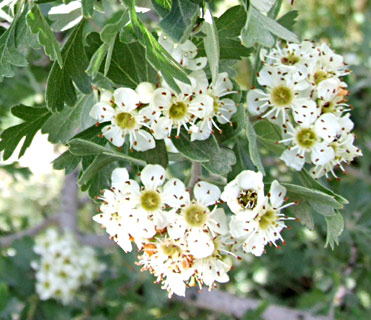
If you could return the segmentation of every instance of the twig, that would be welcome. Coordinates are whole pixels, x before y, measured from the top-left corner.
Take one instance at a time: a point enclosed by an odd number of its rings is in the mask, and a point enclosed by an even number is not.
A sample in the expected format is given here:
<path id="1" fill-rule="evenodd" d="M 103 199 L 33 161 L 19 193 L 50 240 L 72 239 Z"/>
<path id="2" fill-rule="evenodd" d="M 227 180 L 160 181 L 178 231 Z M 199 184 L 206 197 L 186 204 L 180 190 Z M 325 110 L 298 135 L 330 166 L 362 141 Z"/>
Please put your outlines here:
<path id="1" fill-rule="evenodd" d="M 6 236 L 1 237 L 0 240 L 0 246 L 3 248 L 9 247 L 14 241 L 22 239 L 23 237 L 30 236 L 34 236 L 38 234 L 43 231 L 46 227 L 50 226 L 50 225 L 58 223 L 58 215 L 54 215 L 49 217 L 48 217 L 42 222 L 40 224 L 25 230 L 20 231 L 16 233 Z"/>
<path id="2" fill-rule="evenodd" d="M 196 161 L 192 161 L 192 169 L 191 176 L 190 180 L 188 184 L 188 189 L 192 192 L 193 189 L 195 185 L 199 180 L 201 176 L 202 172 L 202 168 L 201 163 Z"/>
<path id="3" fill-rule="evenodd" d="M 255 310 L 260 306 L 262 301 L 256 299 L 240 298 L 226 292 L 215 290 L 209 292 L 205 290 L 199 293 L 195 290 L 191 290 L 187 292 L 187 297 L 184 298 L 180 297 L 173 297 L 174 300 L 180 301 L 192 306 L 229 315 L 241 319 L 248 310 Z M 292 309 L 275 305 L 269 305 L 262 314 L 262 318 L 265 320 L 329 320 L 329 318 L 325 316 L 317 316 L 313 315 L 309 312 Z"/>
<path id="4" fill-rule="evenodd" d="M 102 248 L 107 247 L 113 247 L 115 244 L 115 242 L 109 239 L 109 237 L 105 235 L 85 234 L 76 234 L 76 236 L 80 243 L 91 246 L 96 247 Z"/>
<path id="5" fill-rule="evenodd" d="M 77 232 L 77 223 L 78 201 L 77 195 L 78 187 L 76 182 L 77 176 L 77 170 L 71 174 L 66 176 L 64 181 L 64 185 L 61 196 L 61 206 L 59 215 L 59 223 L 60 227 L 64 230 L 70 230 L 75 233 Z"/>

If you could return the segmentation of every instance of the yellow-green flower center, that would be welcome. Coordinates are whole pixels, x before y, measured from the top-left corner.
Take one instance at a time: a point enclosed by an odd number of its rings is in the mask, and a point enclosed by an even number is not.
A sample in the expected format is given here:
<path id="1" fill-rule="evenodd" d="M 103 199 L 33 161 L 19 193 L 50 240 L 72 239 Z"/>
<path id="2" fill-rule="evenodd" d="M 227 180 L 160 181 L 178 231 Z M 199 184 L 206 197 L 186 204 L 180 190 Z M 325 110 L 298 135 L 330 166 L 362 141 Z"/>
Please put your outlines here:
<path id="1" fill-rule="evenodd" d="M 293 93 L 291 89 L 285 86 L 278 86 L 273 89 L 271 93 L 271 99 L 273 104 L 277 106 L 286 106 L 290 105 L 293 99 Z"/>
<path id="2" fill-rule="evenodd" d="M 184 210 L 184 217 L 188 225 L 192 226 L 193 227 L 201 227 L 206 221 L 208 217 L 209 210 L 206 208 L 196 204 L 193 204 L 189 206 Z"/>
<path id="3" fill-rule="evenodd" d="M 141 206 L 147 211 L 154 211 L 158 210 L 161 206 L 161 198 L 159 194 L 156 191 L 150 190 L 146 191 L 143 191 L 141 195 L 140 202 L 141 200 Z"/>
<path id="4" fill-rule="evenodd" d="M 319 104 L 321 108 L 322 113 L 332 113 L 336 111 L 336 107 L 335 109 L 336 104 L 334 102 L 328 101 L 330 102 L 322 103 L 320 102 Z"/>
<path id="5" fill-rule="evenodd" d="M 281 61 L 284 65 L 294 65 L 300 61 L 300 58 L 294 54 L 292 52 L 289 56 L 285 57 L 282 58 Z"/>
<path id="6" fill-rule="evenodd" d="M 169 116 L 170 118 L 175 120 L 179 120 L 183 119 L 187 112 L 187 105 L 183 102 L 178 102 L 173 104 L 172 104 L 169 110 Z"/>
<path id="7" fill-rule="evenodd" d="M 164 244 L 160 246 L 160 247 L 164 255 L 174 258 L 174 257 L 178 257 L 180 256 L 182 252 L 181 248 L 174 244 Z"/>
<path id="8" fill-rule="evenodd" d="M 136 124 L 136 120 L 135 119 L 131 114 L 125 112 L 121 112 L 123 113 L 119 113 L 116 117 L 116 119 L 118 126 L 122 129 L 131 129 L 135 128 Z"/>
<path id="9" fill-rule="evenodd" d="M 240 191 L 240 193 L 237 199 L 238 202 L 243 209 L 254 209 L 256 206 L 258 198 L 258 195 L 256 191 L 251 189 L 246 189 L 248 190 L 244 190 Z"/>
<path id="10" fill-rule="evenodd" d="M 275 211 L 271 210 L 267 210 L 261 217 L 259 223 L 259 228 L 263 230 L 265 230 L 275 223 L 276 219 Z"/>
<path id="11" fill-rule="evenodd" d="M 308 148 L 312 147 L 315 143 L 317 139 L 315 132 L 311 129 L 305 128 L 307 129 L 303 129 L 297 133 L 297 137 L 296 135 L 297 140 L 301 147 Z"/>
<path id="12" fill-rule="evenodd" d="M 324 80 L 326 80 L 328 77 L 329 76 L 327 72 L 321 70 L 317 72 L 314 75 L 314 77 L 316 85 L 317 85 Z"/>

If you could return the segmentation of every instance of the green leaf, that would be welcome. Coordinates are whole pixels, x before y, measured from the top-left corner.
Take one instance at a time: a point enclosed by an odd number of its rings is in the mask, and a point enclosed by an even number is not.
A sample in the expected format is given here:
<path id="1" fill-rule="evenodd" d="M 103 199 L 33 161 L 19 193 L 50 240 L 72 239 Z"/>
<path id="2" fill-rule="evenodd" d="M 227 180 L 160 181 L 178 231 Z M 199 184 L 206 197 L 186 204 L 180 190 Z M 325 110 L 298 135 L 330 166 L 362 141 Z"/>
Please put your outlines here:
<path id="1" fill-rule="evenodd" d="M 238 136 L 241 131 L 245 128 L 246 124 L 246 117 L 243 104 L 237 104 L 237 112 L 232 116 L 231 121 L 232 121 L 230 125 L 230 123 L 224 124 L 222 125 L 218 124 L 219 127 L 222 131 L 222 133 L 218 132 L 220 131 L 215 130 L 215 136 L 219 143 L 226 143 L 232 140 Z"/>
<path id="2" fill-rule="evenodd" d="M 72 154 L 77 156 L 98 155 L 102 154 L 107 155 L 118 160 L 124 160 L 140 166 L 145 166 L 146 162 L 142 160 L 135 158 L 125 154 L 125 153 L 114 150 L 98 144 L 94 142 L 77 138 L 75 138 L 69 142 L 69 149 Z"/>
<path id="3" fill-rule="evenodd" d="M 246 118 L 246 133 L 247 139 L 249 143 L 249 153 L 251 161 L 262 174 L 265 175 L 265 171 L 260 157 L 258 144 L 257 143 L 257 137 L 253 126 L 249 120 L 247 116 Z"/>
<path id="4" fill-rule="evenodd" d="M 80 119 L 82 111 L 86 104 L 92 106 L 92 102 L 93 95 L 89 95 L 81 97 L 74 107 L 69 108 L 65 108 L 59 113 L 55 113 L 47 120 L 42 129 L 42 133 L 48 133 L 49 135 L 48 140 L 53 143 L 57 143 L 60 142 L 64 144 L 76 133 L 80 126 Z"/>
<path id="5" fill-rule="evenodd" d="M 336 243 L 337 246 L 338 244 L 338 238 L 342 232 L 344 228 L 344 221 L 342 216 L 337 210 L 334 216 L 326 216 L 325 218 L 327 226 L 327 234 L 325 247 L 329 246 L 330 244 L 331 249 L 334 249 Z"/>
<path id="6" fill-rule="evenodd" d="M 288 198 L 292 201 L 299 201 L 298 207 L 302 204 L 307 204 L 308 206 L 324 216 L 331 216 L 335 215 L 335 210 L 343 208 L 343 205 L 338 202 L 335 198 L 327 194 L 320 191 L 307 188 L 301 186 L 284 183 L 281 184 L 287 188 Z"/>
<path id="7" fill-rule="evenodd" d="M 248 10 L 248 18 L 245 26 L 242 31 L 241 38 L 242 36 L 242 42 L 245 46 L 250 47 L 257 43 L 267 47 L 273 47 L 275 40 L 272 34 L 287 41 L 298 42 L 297 36 L 292 32 L 274 20 L 269 17 L 264 15 L 257 10 L 251 5 Z"/>
<path id="8" fill-rule="evenodd" d="M 104 70 L 104 75 L 107 75 L 111 63 L 112 55 L 114 49 L 115 43 L 115 41 L 122 28 L 129 22 L 129 14 L 127 10 L 126 10 L 121 13 L 122 14 L 118 14 L 114 15 L 118 17 L 118 19 L 112 23 L 106 24 L 101 33 L 101 39 L 104 43 L 108 44 L 108 47 L 106 51 L 106 60 Z"/>
<path id="9" fill-rule="evenodd" d="M 196 4 L 187 0 L 173 0 L 169 14 L 164 17 L 160 22 L 159 25 L 163 30 L 166 33 L 173 38 L 175 42 L 181 43 L 188 39 L 194 25 L 198 17 L 200 11 L 200 7 Z"/>
<path id="10" fill-rule="evenodd" d="M 40 44 L 44 47 L 46 53 L 53 61 L 57 60 L 60 67 L 63 68 L 63 61 L 59 45 L 54 35 L 42 13 L 41 13 L 38 5 L 34 5 L 30 12 L 28 13 L 27 18 L 27 23 L 33 33 L 38 35 L 38 40 Z"/>
<path id="11" fill-rule="evenodd" d="M 222 38 L 238 38 L 241 33 L 241 29 L 245 26 L 247 16 L 246 12 L 242 6 L 234 6 L 223 13 L 223 15 L 215 19 L 216 29 L 217 27 L 219 39 Z"/>
<path id="12" fill-rule="evenodd" d="M 73 155 L 70 151 L 65 151 L 65 152 L 53 161 L 53 168 L 56 170 L 65 170 L 65 175 L 67 175 L 73 172 L 79 164 L 81 160 L 81 157 Z"/>
<path id="13" fill-rule="evenodd" d="M 157 79 L 157 73 L 149 63 L 146 61 L 145 50 L 138 42 L 127 44 L 121 43 L 117 37 L 115 44 L 115 46 L 113 50 L 111 64 L 107 74 L 107 77 L 112 80 L 115 84 L 124 86 L 134 88 L 141 82 L 146 81 L 156 83 Z"/>
<path id="14" fill-rule="evenodd" d="M 236 164 L 236 158 L 232 150 L 224 147 L 220 147 L 217 143 L 215 137 L 211 136 L 209 139 L 202 141 L 190 141 L 189 135 L 183 131 L 181 131 L 179 138 L 171 138 L 176 148 L 187 158 L 193 161 L 201 162 L 204 167 L 211 172 L 216 174 L 225 175 L 232 170 L 232 165 Z"/>
<path id="15" fill-rule="evenodd" d="M 91 76 L 94 80 L 96 78 L 98 74 L 102 64 L 107 54 L 109 48 L 109 44 L 105 43 L 104 42 L 94 54 L 91 59 L 88 67 L 86 70 L 87 74 Z"/>
<path id="16" fill-rule="evenodd" d="M 287 29 L 292 31 L 295 28 L 293 28 L 296 22 L 296 20 L 298 16 L 298 12 L 297 10 L 293 10 L 288 12 L 277 20 L 277 22 Z"/>
<path id="17" fill-rule="evenodd" d="M 170 55 L 158 42 L 150 32 L 146 28 L 143 24 L 138 18 L 136 12 L 135 5 L 135 1 L 131 0 L 125 0 L 125 2 L 129 8 L 130 16 L 134 31 L 136 34 L 140 43 L 144 46 L 146 54 L 146 58 L 148 62 L 152 65 L 154 69 L 161 72 L 165 80 L 169 86 L 177 92 L 181 92 L 179 88 L 175 81 L 177 79 L 185 83 L 190 84 L 190 80 L 188 79 L 187 75 L 183 69 Z"/>
<path id="18" fill-rule="evenodd" d="M 87 18 L 91 18 L 93 14 L 94 10 L 94 6 L 95 0 L 82 0 L 82 12 L 84 17 Z"/>
<path id="19" fill-rule="evenodd" d="M 202 30 L 206 35 L 203 40 L 204 42 L 204 46 L 208 61 L 212 77 L 212 82 L 215 83 L 218 73 L 220 53 L 218 34 L 211 12 L 208 8 L 205 15 L 205 20 L 202 26 Z"/>
<path id="20" fill-rule="evenodd" d="M 51 26 L 53 30 L 58 32 L 62 31 L 66 31 L 64 29 L 66 26 L 68 30 L 67 25 L 71 23 L 75 20 L 80 18 L 81 16 L 81 11 L 82 11 L 80 7 L 76 7 L 75 9 L 68 12 L 60 13 L 50 13 L 48 14 L 48 18 L 53 21 L 52 25 Z"/>
<path id="21" fill-rule="evenodd" d="M 25 179 L 28 179 L 32 173 L 29 168 L 25 167 L 20 167 L 17 161 L 12 163 L 7 165 L 0 165 L 0 170 L 4 170 L 11 175 L 12 175 L 13 178 L 17 180 L 19 176 L 21 176 Z"/>
<path id="22" fill-rule="evenodd" d="M 299 173 L 299 176 L 301 180 L 306 187 L 318 190 L 327 194 L 334 197 L 339 203 L 343 204 L 347 204 L 350 202 L 349 201 L 340 195 L 335 193 L 335 192 L 319 183 L 319 181 L 315 180 L 306 169 L 302 169 Z"/>
<path id="23" fill-rule="evenodd" d="M 8 291 L 8 286 L 4 283 L 0 283 L 0 312 L 4 310 L 8 304 L 10 298 L 9 289 Z"/>
<path id="24" fill-rule="evenodd" d="M 177 149 L 188 159 L 192 161 L 205 162 L 209 161 L 209 155 L 203 151 L 203 142 L 201 141 L 195 141 L 191 143 L 190 141 L 189 134 L 188 134 L 181 130 L 179 138 L 172 137 L 172 141 Z"/>
<path id="25" fill-rule="evenodd" d="M 78 182 L 81 187 L 81 191 L 88 191 L 90 197 L 93 198 L 99 194 L 101 190 L 109 188 L 111 181 L 111 175 L 113 170 L 118 166 L 117 161 L 118 160 L 110 156 L 104 155 L 99 155 L 87 166 L 89 167 L 84 168 L 79 178 Z"/>
<path id="26" fill-rule="evenodd" d="M 169 12 L 171 8 L 172 0 L 151 0 L 152 4 L 154 8 L 161 17 L 162 17 L 166 16 Z"/>
<path id="27" fill-rule="evenodd" d="M 75 29 L 70 36 L 63 48 L 62 52 L 63 64 L 63 68 L 61 69 L 56 61 L 53 64 L 47 81 L 46 94 L 46 100 L 47 108 L 53 112 L 60 111 L 64 108 L 64 103 L 73 106 L 76 102 L 76 94 L 73 82 L 77 86 L 80 91 L 85 94 L 89 94 L 92 90 L 89 77 L 85 72 L 88 66 L 88 62 L 83 45 L 83 32 L 85 21 L 83 20 Z"/>
<path id="28" fill-rule="evenodd" d="M 0 147 L 0 151 L 4 149 L 3 158 L 5 161 L 11 156 L 24 136 L 25 138 L 22 147 L 19 153 L 18 158 L 22 157 L 27 149 L 30 145 L 34 137 L 37 132 L 44 124 L 51 114 L 46 108 L 35 108 L 19 105 L 11 109 L 12 114 L 21 119 L 25 121 L 22 123 L 11 127 L 2 132 L 1 136 Z"/>
<path id="29" fill-rule="evenodd" d="M 285 150 L 285 146 L 281 144 L 276 143 L 281 140 L 281 135 L 280 131 L 281 129 L 267 120 L 259 120 L 254 125 L 254 129 L 257 135 L 259 142 L 270 151 L 271 151 L 279 155 Z"/>
<path id="30" fill-rule="evenodd" d="M 166 148 L 166 146 L 164 140 L 156 140 L 156 147 L 147 151 L 142 152 L 134 151 L 130 153 L 131 156 L 137 159 L 143 160 L 147 164 L 158 164 L 165 168 L 168 166 L 168 154 Z"/>
<path id="31" fill-rule="evenodd" d="M 312 211 L 308 203 L 302 202 L 301 201 L 300 205 L 294 205 L 288 208 L 288 209 L 295 217 L 299 218 L 301 223 L 306 226 L 309 230 L 314 230 L 314 223 L 312 215 Z"/>
<path id="32" fill-rule="evenodd" d="M 15 73 L 14 68 L 15 66 L 19 67 L 23 67 L 29 65 L 24 55 L 24 49 L 28 47 L 34 47 L 34 38 L 30 32 L 27 26 L 26 21 L 26 16 L 28 9 L 28 5 L 26 5 L 22 11 L 20 16 L 16 16 L 11 24 L 7 30 L 1 35 L 0 40 L 0 80 L 4 77 L 13 77 Z"/>

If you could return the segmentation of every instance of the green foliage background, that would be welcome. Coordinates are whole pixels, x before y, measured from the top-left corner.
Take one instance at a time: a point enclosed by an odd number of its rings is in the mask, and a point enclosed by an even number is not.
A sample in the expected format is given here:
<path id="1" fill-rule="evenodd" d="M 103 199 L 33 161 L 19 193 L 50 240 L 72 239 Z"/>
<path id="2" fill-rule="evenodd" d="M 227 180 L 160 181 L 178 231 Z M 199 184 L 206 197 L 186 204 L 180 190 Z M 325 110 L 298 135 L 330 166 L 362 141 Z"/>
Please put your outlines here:
<path id="1" fill-rule="evenodd" d="M 371 305 L 371 263 L 369 246 L 370 236 L 370 182 L 369 169 L 371 136 L 369 131 L 371 91 L 369 85 L 371 81 L 371 62 L 370 58 L 371 36 L 371 10 L 366 0 L 330 0 L 326 1 L 312 0 L 296 0 L 294 6 L 300 13 L 294 29 L 301 39 L 309 39 L 317 41 L 328 41 L 336 52 L 344 55 L 352 71 L 347 80 L 351 94 L 350 101 L 354 108 L 352 115 L 359 144 L 365 156 L 358 159 L 341 182 L 333 181 L 329 182 L 332 189 L 351 201 L 341 212 L 344 218 L 345 228 L 335 249 L 324 248 L 326 233 L 323 216 L 313 215 L 315 230 L 310 231 L 298 223 L 291 223 L 292 229 L 284 234 L 287 245 L 280 249 L 268 248 L 267 254 L 260 258 L 251 257 L 250 262 L 243 262 L 230 273 L 231 282 L 221 288 L 236 295 L 258 298 L 266 302 L 314 311 L 323 314 L 335 313 L 335 319 L 368 319 Z M 190 319 L 196 317 L 202 319 L 228 319 L 227 316 L 187 307 L 180 303 L 168 300 L 166 293 L 153 283 L 153 277 L 140 271 L 134 264 L 135 254 L 125 254 L 118 248 L 98 249 L 100 258 L 110 267 L 98 282 L 80 292 L 73 306 L 64 307 L 54 301 L 40 302 L 35 294 L 33 274 L 30 268 L 30 261 L 35 258 L 32 249 L 32 239 L 26 238 L 14 243 L 11 249 L 3 249 L 0 258 L 0 319 L 13 319 L 14 313 L 21 319 L 89 319 L 93 320 L 114 319 Z M 55 181 L 54 191 L 46 198 L 35 190 L 49 190 L 51 181 L 27 182 L 27 171 L 23 170 L 26 177 L 19 177 L 19 169 L 9 167 L 0 167 L 0 174 L 6 175 L 8 195 L 0 194 L 0 235 L 6 235 L 34 224 L 58 208 L 60 181 Z M 4 79 L 0 87 L 0 125 L 5 128 L 16 121 L 9 114 L 9 107 L 28 99 L 34 100 L 44 90 L 38 83 L 46 83 L 45 60 L 39 51 L 31 51 L 30 61 L 34 61 L 30 68 L 17 69 L 15 77 Z M 89 202 L 81 208 L 79 223 L 83 229 L 92 232 L 99 232 L 98 227 L 91 225 L 91 215 L 96 212 L 95 205 Z M 269 177 L 279 177 L 281 181 L 295 181 L 297 177 L 273 159 L 266 170 Z M 247 88 L 250 84 L 245 74 L 251 74 L 252 62 L 245 59 L 236 70 L 244 70 L 237 77 Z M 290 8 L 289 0 L 285 4 L 280 15 Z M 257 319 L 259 315 L 247 314 L 245 319 Z M 340 298 L 339 289 L 344 289 L 346 294 Z M 17 207 L 8 205 L 17 198 Z"/>

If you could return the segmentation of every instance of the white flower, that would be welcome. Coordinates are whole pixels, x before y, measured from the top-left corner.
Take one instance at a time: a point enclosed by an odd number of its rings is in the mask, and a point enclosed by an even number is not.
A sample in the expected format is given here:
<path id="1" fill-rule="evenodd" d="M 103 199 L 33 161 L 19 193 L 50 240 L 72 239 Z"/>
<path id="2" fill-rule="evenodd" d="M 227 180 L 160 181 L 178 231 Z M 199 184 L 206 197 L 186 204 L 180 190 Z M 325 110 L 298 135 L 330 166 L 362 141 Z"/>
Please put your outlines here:
<path id="1" fill-rule="evenodd" d="M 156 139 L 163 139 L 171 136 L 171 132 L 173 128 L 176 129 L 176 135 L 178 138 L 182 126 L 189 132 L 197 131 L 197 127 L 194 126 L 194 123 L 198 117 L 209 113 L 213 108 L 213 99 L 206 95 L 199 95 L 194 98 L 193 86 L 185 84 L 181 82 L 177 82 L 181 90 L 180 94 L 175 93 L 169 88 L 163 87 L 155 90 L 150 106 L 151 110 L 161 110 L 162 115 L 159 119 L 154 121 L 152 128 L 153 133 Z M 189 77 L 194 84 L 195 80 Z"/>
<path id="2" fill-rule="evenodd" d="M 260 72 L 258 76 L 258 82 L 268 91 L 266 92 L 260 89 L 254 89 L 249 91 L 247 95 L 247 106 L 250 113 L 254 115 L 259 115 L 263 114 L 262 118 L 266 118 L 273 122 L 277 121 L 284 124 L 289 121 L 288 114 L 291 111 L 296 122 L 301 123 L 312 123 L 319 115 L 319 111 L 316 104 L 311 98 L 311 89 L 308 82 L 304 81 L 298 81 L 296 74 L 290 73 L 284 74 L 276 68 L 269 66 L 265 66 Z"/>
<path id="3" fill-rule="evenodd" d="M 228 123 L 235 112 L 237 111 L 236 104 L 231 98 L 225 98 L 226 95 L 233 93 L 233 82 L 228 78 L 228 74 L 226 72 L 218 74 L 215 83 L 209 84 L 208 80 L 204 71 L 201 70 L 191 73 L 191 76 L 195 78 L 197 82 L 195 91 L 202 95 L 206 95 L 210 97 L 208 103 L 213 105 L 213 108 L 209 108 L 205 109 L 200 112 L 195 111 L 195 113 L 201 120 L 195 125 L 200 129 L 193 133 L 192 131 L 191 140 L 204 140 L 208 138 L 213 131 L 213 127 L 222 132 L 214 120 L 214 117 L 221 124 Z"/>
<path id="4" fill-rule="evenodd" d="M 181 65 L 185 68 L 191 70 L 198 70 L 202 69 L 206 66 L 207 62 L 207 58 L 203 57 L 195 58 L 197 54 L 197 48 L 190 40 L 186 40 L 183 44 L 176 44 L 166 35 L 162 33 L 159 37 L 158 41 L 173 58 Z"/>
<path id="5" fill-rule="evenodd" d="M 299 81 L 305 80 L 308 76 L 310 65 L 316 62 L 317 53 L 315 50 L 315 46 L 312 42 L 304 41 L 300 44 L 292 43 L 287 43 L 282 49 L 279 44 L 268 52 L 267 50 L 263 49 L 260 55 L 261 60 L 270 65 L 278 69 L 283 73 L 290 73 L 295 74 L 295 78 Z"/>
<path id="6" fill-rule="evenodd" d="M 263 175 L 259 172 L 247 170 L 241 172 L 238 176 L 224 187 L 224 191 L 221 195 L 221 199 L 226 202 L 231 211 L 243 220 L 247 218 L 252 219 L 256 214 L 256 209 L 258 209 L 264 199 L 264 190 Z"/>
<path id="7" fill-rule="evenodd" d="M 289 124 L 286 134 L 288 138 L 286 138 L 280 142 L 289 142 L 292 144 L 283 153 L 280 158 L 282 160 L 289 166 L 298 171 L 301 170 L 306 160 L 306 156 L 310 157 L 311 162 L 316 165 L 322 165 L 334 159 L 335 155 L 333 148 L 330 145 L 336 137 L 341 129 L 341 122 L 342 120 L 331 113 L 324 113 L 314 124 L 307 126 L 300 126 L 294 127 Z"/>
<path id="8" fill-rule="evenodd" d="M 334 77 L 334 78 L 327 79 L 320 82 L 317 87 L 317 103 L 321 108 L 322 113 L 326 113 L 331 112 L 340 117 L 344 111 L 349 111 L 350 109 L 349 105 L 345 103 L 345 96 L 349 93 L 346 89 L 346 84 L 339 79 Z"/>
<path id="9" fill-rule="evenodd" d="M 75 294 L 82 285 L 91 283 L 106 266 L 98 262 L 93 249 L 79 245 L 74 237 L 71 233 L 67 232 L 59 236 L 55 229 L 49 229 L 45 234 L 36 238 L 34 251 L 41 256 L 40 262 L 33 262 L 32 266 L 36 271 L 35 277 L 36 279 L 36 290 L 41 300 L 45 300 L 53 298 L 64 304 L 68 304 L 73 301 Z"/>
<path id="10" fill-rule="evenodd" d="M 169 298 L 174 293 L 180 296 L 185 296 L 186 283 L 195 272 L 194 268 L 191 267 L 193 259 L 193 257 L 189 255 L 187 248 L 182 240 L 175 240 L 167 238 L 158 238 L 153 242 L 147 243 L 143 245 L 144 253 L 139 257 L 139 265 L 143 266 L 142 270 L 148 270 L 157 277 L 157 281 L 162 282 L 162 288 L 167 290 L 169 293 Z"/>
<path id="11" fill-rule="evenodd" d="M 316 62 L 311 65 L 309 75 L 312 82 L 317 85 L 324 80 L 335 77 L 339 78 L 340 77 L 349 74 L 349 70 L 345 69 L 346 65 L 342 56 L 334 53 L 328 46 L 328 45 L 324 43 L 320 45 L 322 46 L 316 48 L 317 53 Z"/>
<path id="12" fill-rule="evenodd" d="M 311 170 L 311 173 L 316 180 L 324 175 L 328 178 L 330 172 L 335 178 L 339 180 L 339 179 L 333 170 L 338 166 L 345 174 L 346 172 L 342 164 L 344 162 L 348 164 L 356 157 L 362 156 L 362 152 L 360 149 L 353 145 L 355 138 L 353 134 L 347 132 L 340 135 L 330 145 L 333 149 L 335 155 L 333 159 L 323 164 L 314 166 Z"/>
<path id="13" fill-rule="evenodd" d="M 228 232 L 226 216 L 223 209 L 215 207 L 220 195 L 219 187 L 203 181 L 199 181 L 194 187 L 193 192 L 195 199 L 191 201 L 188 197 L 180 213 L 173 216 L 173 220 L 168 229 L 168 234 L 175 239 L 179 239 L 185 237 L 189 251 L 195 258 L 203 258 L 211 255 L 214 250 L 213 238 L 217 235 L 222 235 Z M 210 212 L 209 206 L 214 205 L 214 207 Z"/>
<path id="14" fill-rule="evenodd" d="M 123 191 L 124 195 L 124 201 L 121 203 L 120 212 L 125 212 L 134 218 L 141 215 L 149 218 L 154 226 L 160 230 L 168 226 L 172 213 L 179 209 L 185 202 L 188 196 L 184 184 L 178 179 L 174 178 L 168 181 L 164 184 L 166 176 L 165 169 L 159 165 L 148 165 L 142 170 L 140 178 L 143 185 L 142 189 L 137 182 L 133 180 L 128 180 L 125 184 Z"/>
<path id="15" fill-rule="evenodd" d="M 130 147 L 138 151 L 145 151 L 155 147 L 155 142 L 151 134 L 141 128 L 145 126 L 149 127 L 148 108 L 142 108 L 139 112 L 137 109 L 140 104 L 140 99 L 137 93 L 133 90 L 129 88 L 119 88 L 114 91 L 113 95 L 114 101 L 107 102 L 106 99 L 95 104 L 90 112 L 90 116 L 97 120 L 100 123 L 107 121 L 112 123 L 102 129 L 102 134 L 113 144 L 118 147 L 123 145 L 127 136 L 129 136 L 129 141 Z"/>
<path id="16" fill-rule="evenodd" d="M 230 232 L 237 242 L 233 249 L 237 251 L 238 247 L 242 246 L 243 251 L 247 253 L 252 253 L 257 256 L 263 255 L 265 245 L 271 243 L 276 246 L 276 241 L 281 240 L 285 244 L 280 234 L 280 233 L 286 226 L 283 220 L 292 220 L 279 211 L 295 203 L 292 203 L 282 206 L 286 193 L 286 189 L 275 180 L 272 183 L 269 194 L 264 200 L 257 212 L 256 216 L 252 220 L 248 217 L 244 220 L 237 220 L 236 216 L 232 217 L 230 224 Z"/>

